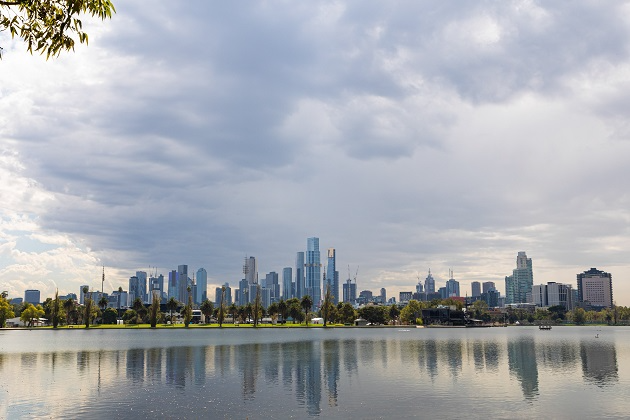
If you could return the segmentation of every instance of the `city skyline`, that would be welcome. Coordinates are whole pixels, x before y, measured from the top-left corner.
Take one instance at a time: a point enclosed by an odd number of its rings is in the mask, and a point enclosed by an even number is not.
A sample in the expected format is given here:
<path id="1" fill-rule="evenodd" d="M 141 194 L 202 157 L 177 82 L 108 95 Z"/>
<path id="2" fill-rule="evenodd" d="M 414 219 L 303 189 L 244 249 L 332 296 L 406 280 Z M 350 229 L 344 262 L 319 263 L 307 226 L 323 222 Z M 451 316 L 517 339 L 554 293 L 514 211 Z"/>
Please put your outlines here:
<path id="1" fill-rule="evenodd" d="M 131 2 L 120 3 L 112 20 L 82 19 L 91 41 L 51 59 L 27 53 L 24 43 L 0 32 L 3 54 L 0 69 L 0 288 L 17 297 L 30 288 L 50 297 L 56 289 L 73 292 L 86 283 L 99 290 L 102 267 L 107 269 L 106 288 L 114 290 L 137 271 L 151 272 L 156 264 L 166 284 L 179 265 L 187 264 L 190 279 L 204 266 L 210 291 L 228 281 L 236 288 L 243 256 L 253 254 L 260 258 L 259 273 L 295 268 L 296 252 L 312 234 L 320 238 L 322 274 L 328 248 L 334 247 L 341 296 L 348 265 L 353 273 L 360 266 L 358 290 L 387 288 L 388 296 L 412 289 L 430 268 L 440 288 L 452 268 L 463 290 L 470 290 L 470 282 L 494 282 L 503 294 L 505 279 L 514 269 L 514 253 L 525 249 L 534 262 L 534 283 L 575 283 L 576 274 L 595 267 L 613 275 L 615 303 L 630 306 L 630 199 L 627 192 L 629 141 L 630 30 L 627 4 L 578 1 L 560 4 L 513 1 L 494 3 L 395 2 L 239 3 L 186 2 L 182 4 L 156 0 L 150 9 Z"/>

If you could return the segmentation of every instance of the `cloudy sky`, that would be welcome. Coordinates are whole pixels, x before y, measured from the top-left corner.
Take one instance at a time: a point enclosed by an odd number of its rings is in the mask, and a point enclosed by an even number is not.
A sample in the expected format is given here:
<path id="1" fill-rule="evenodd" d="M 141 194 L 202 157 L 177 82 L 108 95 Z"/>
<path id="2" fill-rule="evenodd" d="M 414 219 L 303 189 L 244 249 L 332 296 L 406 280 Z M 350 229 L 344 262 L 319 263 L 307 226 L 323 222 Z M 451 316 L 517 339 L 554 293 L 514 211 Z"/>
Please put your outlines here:
<path id="1" fill-rule="evenodd" d="M 106 291 L 125 286 L 136 270 L 167 272 L 180 264 L 207 268 L 212 298 L 215 284 L 239 281 L 245 255 L 257 256 L 260 275 L 294 265 L 296 252 L 306 249 L 306 237 L 319 236 L 323 257 L 327 247 L 336 247 L 341 279 L 359 267 L 358 289 L 387 289 L 390 297 L 413 287 L 431 269 L 440 287 L 453 269 L 465 295 L 472 281 L 495 281 L 501 292 L 521 250 L 533 259 L 535 285 L 552 281 L 576 284 L 576 274 L 594 266 L 612 273 L 616 304 L 630 305 L 630 121 L 630 4 L 626 2 L 448 2 L 438 1 L 262 2 L 152 1 L 150 8 L 142 2 L 116 1 L 117 13 L 110 22 L 83 21 L 91 42 L 52 60 L 27 54 L 24 44 L 0 32 L 4 55 L 0 65 L 0 288 L 19 298 L 27 288 L 41 289 L 43 297 L 77 291 L 82 283 L 100 289 L 101 265 L 106 267 Z"/>

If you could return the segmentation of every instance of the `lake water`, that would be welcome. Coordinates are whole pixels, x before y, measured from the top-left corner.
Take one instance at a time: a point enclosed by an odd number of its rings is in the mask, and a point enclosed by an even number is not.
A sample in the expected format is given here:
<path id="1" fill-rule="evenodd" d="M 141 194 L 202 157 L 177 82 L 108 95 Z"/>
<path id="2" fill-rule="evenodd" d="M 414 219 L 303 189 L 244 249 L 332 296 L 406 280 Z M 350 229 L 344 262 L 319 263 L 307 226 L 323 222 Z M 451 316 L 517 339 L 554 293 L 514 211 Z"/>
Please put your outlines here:
<path id="1" fill-rule="evenodd" d="M 0 418 L 199 418 L 276 419 L 320 417 L 331 418 L 628 418 L 630 414 L 630 328 L 602 327 L 556 327 L 548 332 L 529 327 L 475 329 L 358 328 L 336 329 L 255 329 L 99 330 L 0 330 Z"/>

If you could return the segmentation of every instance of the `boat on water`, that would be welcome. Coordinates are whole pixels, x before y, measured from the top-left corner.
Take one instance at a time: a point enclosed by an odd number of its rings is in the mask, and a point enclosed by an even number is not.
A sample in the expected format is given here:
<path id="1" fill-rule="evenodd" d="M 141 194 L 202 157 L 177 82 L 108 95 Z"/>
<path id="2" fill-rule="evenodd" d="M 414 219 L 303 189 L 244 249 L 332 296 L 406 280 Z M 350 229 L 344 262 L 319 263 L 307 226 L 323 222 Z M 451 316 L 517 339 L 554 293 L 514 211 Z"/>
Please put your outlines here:
<path id="1" fill-rule="evenodd" d="M 539 329 L 542 330 L 551 330 L 552 328 L 552 326 L 550 325 L 539 325 Z"/>

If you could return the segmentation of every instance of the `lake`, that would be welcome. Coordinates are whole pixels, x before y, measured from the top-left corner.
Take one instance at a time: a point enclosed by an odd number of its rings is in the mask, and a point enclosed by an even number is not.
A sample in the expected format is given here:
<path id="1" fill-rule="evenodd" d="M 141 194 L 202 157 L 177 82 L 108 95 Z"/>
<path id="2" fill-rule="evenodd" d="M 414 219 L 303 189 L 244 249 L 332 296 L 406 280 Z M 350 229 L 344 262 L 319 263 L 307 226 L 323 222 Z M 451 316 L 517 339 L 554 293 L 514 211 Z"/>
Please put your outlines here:
<path id="1" fill-rule="evenodd" d="M 627 418 L 630 414 L 630 327 L 555 327 L 550 332 L 531 327 L 457 329 L 368 328 L 307 329 L 265 328 L 123 330 L 0 330 L 0 418 L 236 418 L 240 419 L 331 418 L 566 418 Z"/>

